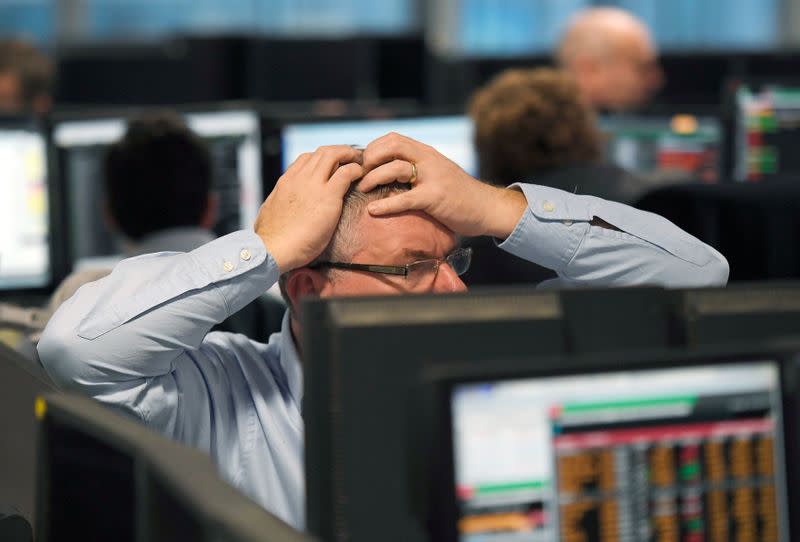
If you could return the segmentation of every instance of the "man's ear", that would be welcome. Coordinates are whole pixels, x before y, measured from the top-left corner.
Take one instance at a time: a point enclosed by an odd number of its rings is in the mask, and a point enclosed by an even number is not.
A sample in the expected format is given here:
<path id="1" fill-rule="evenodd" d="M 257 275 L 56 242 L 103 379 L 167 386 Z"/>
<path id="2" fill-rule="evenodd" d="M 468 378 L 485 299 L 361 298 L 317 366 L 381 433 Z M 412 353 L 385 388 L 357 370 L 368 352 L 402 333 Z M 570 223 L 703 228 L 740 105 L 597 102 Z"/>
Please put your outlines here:
<path id="1" fill-rule="evenodd" d="M 303 299 L 310 296 L 319 297 L 328 282 L 328 278 L 320 272 L 307 267 L 303 267 L 294 270 L 289 273 L 285 281 L 285 285 L 286 293 L 289 298 L 290 305 L 295 311 L 299 311 Z"/>

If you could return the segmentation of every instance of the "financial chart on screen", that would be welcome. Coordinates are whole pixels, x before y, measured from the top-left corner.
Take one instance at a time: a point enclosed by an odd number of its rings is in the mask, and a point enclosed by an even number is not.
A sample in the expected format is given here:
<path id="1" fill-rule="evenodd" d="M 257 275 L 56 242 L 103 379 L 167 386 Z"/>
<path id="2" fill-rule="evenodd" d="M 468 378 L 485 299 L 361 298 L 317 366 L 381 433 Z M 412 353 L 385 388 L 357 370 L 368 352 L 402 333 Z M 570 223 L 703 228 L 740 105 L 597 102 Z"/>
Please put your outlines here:
<path id="1" fill-rule="evenodd" d="M 46 148 L 44 137 L 34 130 L 0 128 L 0 289 L 24 288 L 45 286 L 51 278 L 49 217 Z"/>
<path id="2" fill-rule="evenodd" d="M 666 176 L 707 183 L 717 183 L 720 177 L 720 152 L 723 130 L 719 120 L 709 117 L 697 117 L 686 113 L 662 117 L 644 116 L 606 116 L 599 119 L 599 127 L 604 136 L 606 160 L 643 177 Z"/>
<path id="3" fill-rule="evenodd" d="M 757 182 L 773 180 L 800 180 L 800 155 L 797 151 L 800 140 L 800 86 L 770 85 L 758 90 L 743 85 L 736 92 L 736 109 L 734 179 L 741 182 Z"/>
<path id="4" fill-rule="evenodd" d="M 470 384 L 456 387 L 452 396 L 453 438 L 459 537 L 466 542 L 661 540 L 788 540 L 781 404 L 778 365 L 768 362 L 751 363 Z"/>

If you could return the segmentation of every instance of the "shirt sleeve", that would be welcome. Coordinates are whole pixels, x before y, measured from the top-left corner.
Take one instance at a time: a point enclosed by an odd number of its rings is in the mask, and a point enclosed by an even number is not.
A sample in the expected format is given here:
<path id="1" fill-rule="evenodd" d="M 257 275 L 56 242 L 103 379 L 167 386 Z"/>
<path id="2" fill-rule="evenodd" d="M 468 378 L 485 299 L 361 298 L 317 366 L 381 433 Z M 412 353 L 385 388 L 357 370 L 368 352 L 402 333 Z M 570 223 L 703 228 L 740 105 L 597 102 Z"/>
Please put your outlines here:
<path id="1" fill-rule="evenodd" d="M 721 286 L 726 284 L 729 270 L 727 261 L 719 252 L 690 235 L 662 217 L 621 204 L 590 196 L 577 195 L 553 188 L 527 184 L 516 184 L 510 187 L 520 189 L 527 199 L 528 207 L 510 236 L 498 246 L 519 257 L 554 270 L 559 277 L 542 285 L 559 287 L 655 285 L 669 287 Z M 614 226 L 616 230 L 590 224 L 596 218 Z"/>
<path id="2" fill-rule="evenodd" d="M 248 304 L 276 282 L 279 275 L 279 268 L 255 232 L 240 231 L 213 241 L 189 253 L 157 253 L 123 260 L 106 278 L 82 286 L 53 316 L 40 339 L 38 350 L 43 366 L 56 384 L 63 388 L 82 392 L 102 401 L 129 411 L 164 432 L 174 435 L 182 431 L 187 420 L 209 411 L 209 395 L 225 391 L 223 363 L 219 348 L 200 346 L 211 327 Z"/>

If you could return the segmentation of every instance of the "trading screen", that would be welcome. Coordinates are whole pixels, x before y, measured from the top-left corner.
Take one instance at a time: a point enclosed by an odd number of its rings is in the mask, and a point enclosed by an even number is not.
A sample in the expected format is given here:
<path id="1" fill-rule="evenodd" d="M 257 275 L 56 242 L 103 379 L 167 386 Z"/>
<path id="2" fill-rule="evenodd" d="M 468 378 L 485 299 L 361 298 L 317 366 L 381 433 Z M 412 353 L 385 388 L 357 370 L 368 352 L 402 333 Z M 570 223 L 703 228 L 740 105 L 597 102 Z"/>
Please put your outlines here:
<path id="1" fill-rule="evenodd" d="M 738 182 L 757 182 L 775 179 L 797 179 L 800 175 L 800 154 L 797 150 L 800 139 L 800 88 L 793 88 L 778 86 L 768 86 L 757 92 L 746 86 L 742 86 L 736 92 L 737 121 L 736 132 L 734 178 Z"/>
<path id="2" fill-rule="evenodd" d="M 690 115 L 676 115 L 669 117 L 602 117 L 598 125 L 605 136 L 605 152 L 607 161 L 644 177 L 658 177 L 714 183 L 719 180 L 720 161 L 719 153 L 723 133 L 719 121 L 709 118 L 700 118 Z"/>
<path id="3" fill-rule="evenodd" d="M 284 170 L 303 152 L 313 152 L 318 146 L 342 144 L 365 146 L 372 141 L 390 132 L 396 132 L 432 146 L 473 176 L 477 175 L 477 162 L 473 146 L 473 131 L 472 122 L 466 116 L 452 116 L 448 117 L 424 117 L 374 120 L 339 121 L 291 124 L 285 127 L 282 134 L 283 164 Z"/>
<path id="4" fill-rule="evenodd" d="M 122 240 L 111 233 L 103 217 L 103 193 L 102 170 L 103 158 L 109 145 L 123 137 L 127 123 L 123 118 L 107 118 L 98 120 L 73 120 L 60 122 L 54 129 L 54 139 L 58 149 L 61 174 L 65 178 L 67 189 L 71 261 L 75 263 L 123 253 Z M 188 126 L 208 144 L 214 170 L 214 190 L 218 199 L 218 217 L 214 230 L 219 236 L 240 229 L 252 227 L 262 200 L 261 165 L 259 119 L 255 113 L 243 111 L 219 111 L 184 115 Z"/>
<path id="5" fill-rule="evenodd" d="M 0 130 L 0 289 L 36 287 L 43 287 L 49 282 L 51 272 L 47 174 L 46 169 L 46 146 L 44 138 L 40 133 L 30 130 L 5 128 Z"/>
<path id="6" fill-rule="evenodd" d="M 456 386 L 451 399 L 459 538 L 465 542 L 561 541 L 566 542 L 616 541 L 719 541 L 740 540 L 788 542 L 779 370 L 776 363 L 754 363 L 494 382 Z"/>

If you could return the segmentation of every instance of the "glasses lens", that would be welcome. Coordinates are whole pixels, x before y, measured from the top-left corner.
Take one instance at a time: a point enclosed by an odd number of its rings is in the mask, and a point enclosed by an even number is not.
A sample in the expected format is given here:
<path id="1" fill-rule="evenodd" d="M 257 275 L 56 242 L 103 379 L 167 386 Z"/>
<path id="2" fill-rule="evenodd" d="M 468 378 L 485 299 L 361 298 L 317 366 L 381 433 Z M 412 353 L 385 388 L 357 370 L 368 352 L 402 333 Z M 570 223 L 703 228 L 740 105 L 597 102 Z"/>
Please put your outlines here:
<path id="1" fill-rule="evenodd" d="M 469 269 L 471 261 L 472 249 L 470 248 L 460 248 L 455 251 L 446 258 L 446 261 L 457 275 L 461 276 Z"/>
<path id="2" fill-rule="evenodd" d="M 430 288 L 434 283 L 438 266 L 438 260 L 422 260 L 409 265 L 406 280 L 408 287 L 413 290 L 425 290 Z"/>

